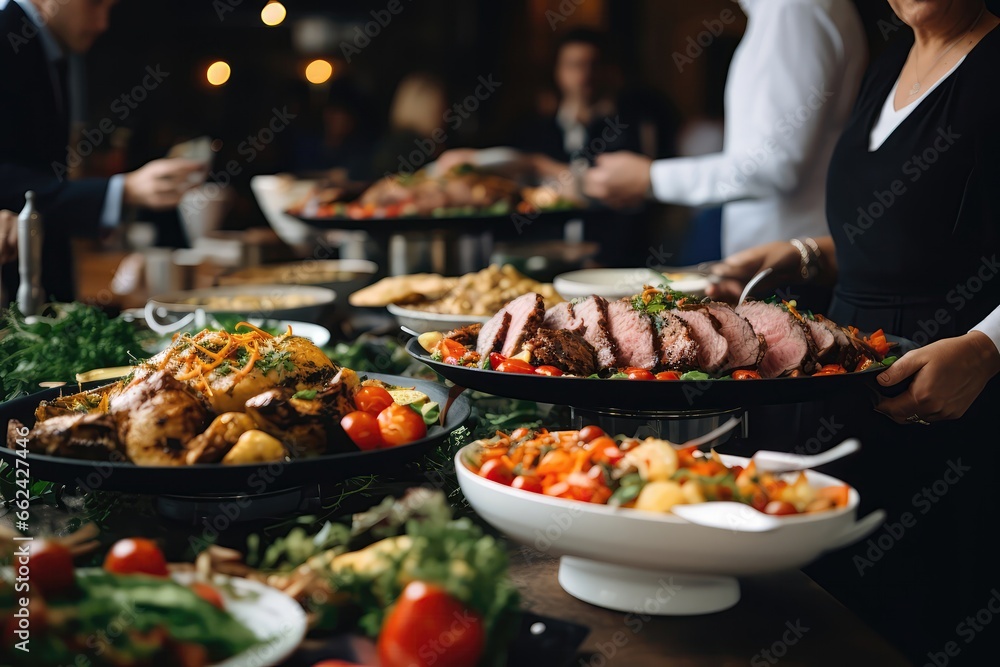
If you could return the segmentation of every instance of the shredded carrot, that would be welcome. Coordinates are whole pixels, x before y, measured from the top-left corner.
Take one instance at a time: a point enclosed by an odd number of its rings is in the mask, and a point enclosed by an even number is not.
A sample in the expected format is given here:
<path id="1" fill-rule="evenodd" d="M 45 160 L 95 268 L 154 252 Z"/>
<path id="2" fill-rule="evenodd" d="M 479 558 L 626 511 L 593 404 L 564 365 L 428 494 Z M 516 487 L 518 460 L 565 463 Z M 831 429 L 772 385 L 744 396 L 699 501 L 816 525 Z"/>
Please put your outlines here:
<path id="1" fill-rule="evenodd" d="M 241 328 L 245 328 L 249 329 L 258 334 L 267 338 L 274 338 L 273 335 L 245 321 L 240 321 L 235 327 L 236 331 Z M 290 333 L 290 326 L 289 331 Z"/>

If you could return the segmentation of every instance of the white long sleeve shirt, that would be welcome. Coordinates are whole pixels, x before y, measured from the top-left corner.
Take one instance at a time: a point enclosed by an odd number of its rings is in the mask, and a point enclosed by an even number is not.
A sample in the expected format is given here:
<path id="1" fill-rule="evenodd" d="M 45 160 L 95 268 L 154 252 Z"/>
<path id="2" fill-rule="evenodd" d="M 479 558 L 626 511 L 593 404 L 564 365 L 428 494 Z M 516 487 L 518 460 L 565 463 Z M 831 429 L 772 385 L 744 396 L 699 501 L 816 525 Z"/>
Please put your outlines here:
<path id="1" fill-rule="evenodd" d="M 832 151 L 853 106 L 868 58 L 867 43 L 859 16 L 849 0 L 739 0 L 748 17 L 748 27 L 731 63 L 725 93 L 725 142 L 723 152 L 704 156 L 655 161 L 651 169 L 652 193 L 660 201 L 692 206 L 724 205 L 722 238 L 724 256 L 767 242 L 806 236 L 828 236 L 825 208 L 826 175 Z"/>

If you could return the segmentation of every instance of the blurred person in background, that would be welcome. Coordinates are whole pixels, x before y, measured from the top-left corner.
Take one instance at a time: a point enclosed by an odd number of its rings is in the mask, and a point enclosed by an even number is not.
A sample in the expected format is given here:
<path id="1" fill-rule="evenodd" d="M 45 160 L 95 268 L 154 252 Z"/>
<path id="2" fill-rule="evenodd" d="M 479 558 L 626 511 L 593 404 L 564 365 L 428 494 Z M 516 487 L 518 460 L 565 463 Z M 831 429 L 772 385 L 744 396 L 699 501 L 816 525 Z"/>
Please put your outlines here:
<path id="1" fill-rule="evenodd" d="M 17 241 L 17 217 L 13 212 L 5 210 L 0 210 L 0 266 L 6 263 L 17 259 L 18 248 Z M 0 304 L 1 309 L 4 304 Z"/>
<path id="2" fill-rule="evenodd" d="M 42 284 L 48 298 L 67 302 L 75 298 L 73 264 L 69 236 L 98 236 L 102 230 L 114 229 L 121 222 L 123 206 L 137 206 L 155 210 L 176 208 L 182 195 L 201 180 L 205 165 L 187 160 L 155 160 L 134 171 L 107 178 L 66 179 L 67 165 L 74 150 L 70 145 L 69 54 L 84 54 L 108 27 L 109 12 L 117 0 L 0 0 L 0 32 L 7 42 L 0 51 L 0 138 L 0 206 L 17 210 L 23 206 L 25 191 L 35 190 L 46 231 L 43 252 Z M 11 264 L 5 267 L 3 278 L 9 295 L 16 293 L 17 269 Z"/>
<path id="3" fill-rule="evenodd" d="M 584 193 L 615 207 L 633 207 L 647 198 L 689 206 L 724 205 L 722 247 L 724 257 L 763 242 L 825 233 L 824 196 L 827 167 L 836 141 L 852 109 L 867 60 L 867 42 L 857 11 L 850 0 L 739 0 L 748 18 L 747 30 L 732 60 L 726 85 L 725 144 L 721 153 L 696 157 L 658 160 L 626 151 L 598 156 L 595 167 L 584 176 Z"/>
<path id="4" fill-rule="evenodd" d="M 411 174 L 428 165 L 444 150 L 448 134 L 445 117 L 448 112 L 447 88 L 440 78 L 426 72 L 414 72 L 403 78 L 396 88 L 390 108 L 388 132 L 381 140 L 374 154 L 372 169 L 377 176 L 384 176 L 398 173 Z"/>
<path id="5" fill-rule="evenodd" d="M 292 168 L 297 172 L 330 172 L 331 181 L 363 181 L 372 180 L 382 174 L 373 172 L 372 163 L 375 140 L 371 120 L 373 115 L 361 91 L 349 79 L 338 79 L 330 85 L 327 95 L 327 102 L 317 111 L 309 114 L 314 121 L 295 139 L 292 158 Z"/>

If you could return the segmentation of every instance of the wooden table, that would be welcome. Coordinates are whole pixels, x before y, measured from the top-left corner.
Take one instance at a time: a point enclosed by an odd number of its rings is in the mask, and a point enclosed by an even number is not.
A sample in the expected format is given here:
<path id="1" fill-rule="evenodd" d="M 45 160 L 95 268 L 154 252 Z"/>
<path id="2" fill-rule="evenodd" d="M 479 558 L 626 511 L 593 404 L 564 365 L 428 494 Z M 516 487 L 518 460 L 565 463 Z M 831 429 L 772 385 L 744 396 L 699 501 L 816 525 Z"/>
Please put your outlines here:
<path id="1" fill-rule="evenodd" d="M 825 666 L 850 667 L 865 665 L 888 667 L 910 665 L 905 658 L 799 570 L 741 579 L 742 600 L 734 607 L 721 613 L 689 617 L 630 614 L 600 608 L 572 597 L 561 588 L 557 580 L 558 560 L 526 547 L 512 552 L 510 574 L 523 595 L 522 609 L 589 626 L 590 632 L 573 667 L 603 667 L 610 664 L 625 667 L 718 667 L 737 666 L 766 667 L 771 665 L 813 667 Z"/>

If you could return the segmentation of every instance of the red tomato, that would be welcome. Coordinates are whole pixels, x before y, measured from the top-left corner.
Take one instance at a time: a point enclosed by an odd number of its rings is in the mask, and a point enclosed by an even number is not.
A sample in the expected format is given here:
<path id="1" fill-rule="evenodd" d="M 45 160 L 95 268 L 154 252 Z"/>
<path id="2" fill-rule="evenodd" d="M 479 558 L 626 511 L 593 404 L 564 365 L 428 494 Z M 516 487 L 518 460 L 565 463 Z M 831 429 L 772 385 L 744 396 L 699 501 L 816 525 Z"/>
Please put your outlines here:
<path id="1" fill-rule="evenodd" d="M 377 645 L 380 667 L 474 667 L 484 652 L 485 634 L 481 617 L 439 587 L 418 581 L 414 581 L 408 584 L 383 623 Z"/>
<path id="2" fill-rule="evenodd" d="M 613 465 L 625 455 L 619 448 L 614 440 L 610 436 L 602 435 L 589 443 L 593 459 L 598 462 L 606 462 Z"/>
<path id="3" fill-rule="evenodd" d="M 502 362 L 506 361 L 506 357 L 497 352 L 493 352 L 489 354 L 490 368 L 494 370 L 498 370 Z"/>
<path id="4" fill-rule="evenodd" d="M 501 372 L 527 374 L 535 374 L 535 367 L 519 359 L 506 359 L 497 366 L 496 370 Z"/>
<path id="5" fill-rule="evenodd" d="M 514 478 L 511 484 L 512 488 L 520 489 L 526 491 L 536 493 L 542 493 L 543 490 L 541 482 L 535 476 L 529 476 L 519 475 Z"/>
<path id="6" fill-rule="evenodd" d="M 628 367 L 623 372 L 627 374 L 628 379 L 633 380 L 654 380 L 655 376 L 648 370 L 635 367 Z"/>
<path id="7" fill-rule="evenodd" d="M 224 601 L 218 590 L 209 584 L 197 581 L 190 584 L 190 588 L 200 597 L 219 609 L 225 609 Z"/>
<path id="8" fill-rule="evenodd" d="M 583 442 L 590 442 L 597 438 L 605 435 L 605 432 L 599 426 L 593 425 L 589 425 L 582 428 L 578 433 L 578 439 Z"/>
<path id="9" fill-rule="evenodd" d="M 773 500 L 768 503 L 763 510 L 765 514 L 776 515 L 784 515 L 797 514 L 798 510 L 789 502 L 777 500 Z"/>
<path id="10" fill-rule="evenodd" d="M 510 487 L 515 479 L 510 468 L 504 462 L 499 459 L 491 459 L 482 465 L 479 471 L 479 475 L 491 481 L 499 483 Z"/>
<path id="11" fill-rule="evenodd" d="M 341 420 L 341 426 L 355 445 L 361 450 L 366 451 L 382 448 L 386 444 L 381 433 L 380 424 L 375 414 L 358 410 L 347 414 Z"/>
<path id="12" fill-rule="evenodd" d="M 735 380 L 761 379 L 761 376 L 758 372 L 750 370 L 738 370 L 732 373 L 732 378 Z"/>
<path id="13" fill-rule="evenodd" d="M 462 357 L 468 353 L 468 349 L 456 340 L 445 338 L 438 343 L 437 351 L 441 354 L 442 360 L 446 363 L 453 365 L 458 365 Z"/>
<path id="14" fill-rule="evenodd" d="M 838 364 L 829 364 L 823 366 L 819 371 L 813 374 L 813 376 L 822 376 L 844 374 L 847 372 L 845 368 Z"/>
<path id="15" fill-rule="evenodd" d="M 681 376 L 677 371 L 663 371 L 656 374 L 655 377 L 656 380 L 679 380 Z"/>
<path id="16" fill-rule="evenodd" d="M 103 568 L 109 572 L 120 574 L 131 574 L 140 573 L 164 577 L 168 575 L 165 557 L 157 545 L 151 540 L 140 538 L 130 538 L 117 541 L 106 556 Z"/>
<path id="17" fill-rule="evenodd" d="M 677 451 L 680 467 L 689 467 L 702 459 L 695 458 L 694 454 L 698 449 L 698 445 L 693 445 L 688 447 L 682 448 Z"/>
<path id="18" fill-rule="evenodd" d="M 394 403 L 392 396 L 384 388 L 375 386 L 362 386 L 354 396 L 354 401 L 358 410 L 375 415 L 379 414 L 383 410 Z"/>
<path id="19" fill-rule="evenodd" d="M 324 660 L 315 664 L 311 667 L 365 667 L 356 663 L 339 660 Z"/>
<path id="20" fill-rule="evenodd" d="M 554 366 L 548 365 L 539 366 L 535 369 L 535 373 L 538 374 L 552 377 L 556 377 L 561 376 L 564 374 L 562 370 Z"/>
<path id="21" fill-rule="evenodd" d="M 73 559 L 72 555 L 68 548 L 58 542 L 42 539 L 34 539 L 28 545 L 30 569 L 30 581 L 45 597 L 56 596 L 71 591 L 75 586 Z"/>
<path id="22" fill-rule="evenodd" d="M 725 467 L 721 464 L 712 460 L 699 459 L 687 467 L 694 474 L 707 477 L 713 477 L 725 472 Z"/>
<path id="23" fill-rule="evenodd" d="M 385 444 L 389 446 L 397 446 L 418 440 L 426 436 L 427 428 L 422 416 L 410 407 L 393 404 L 378 414 L 378 426 Z"/>

